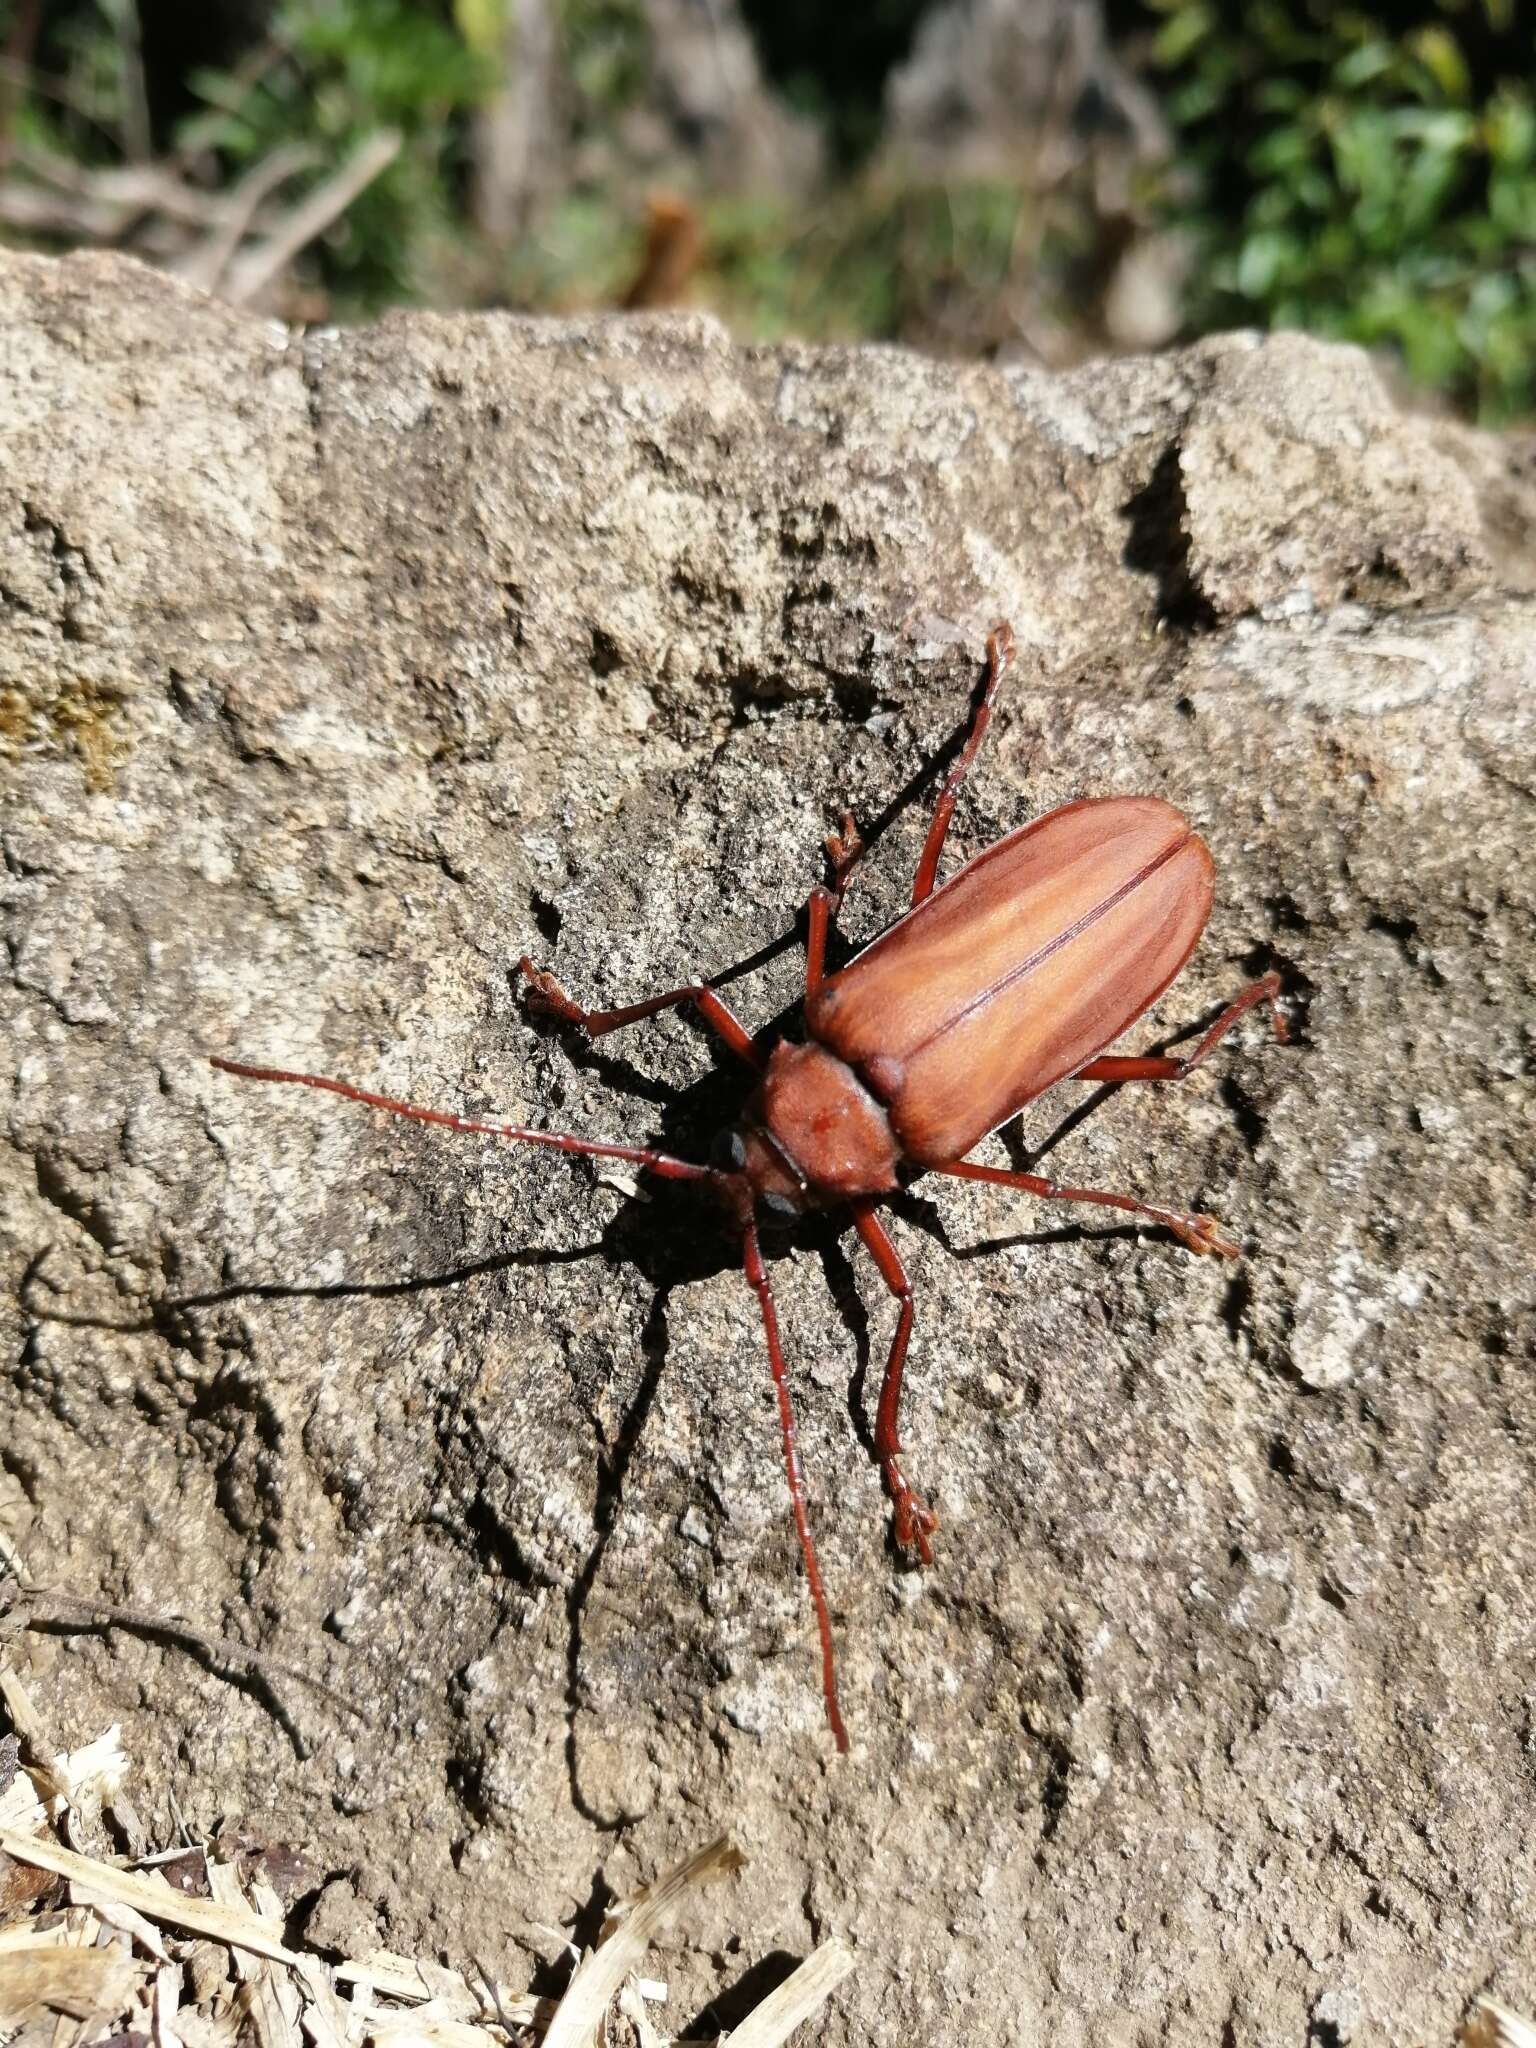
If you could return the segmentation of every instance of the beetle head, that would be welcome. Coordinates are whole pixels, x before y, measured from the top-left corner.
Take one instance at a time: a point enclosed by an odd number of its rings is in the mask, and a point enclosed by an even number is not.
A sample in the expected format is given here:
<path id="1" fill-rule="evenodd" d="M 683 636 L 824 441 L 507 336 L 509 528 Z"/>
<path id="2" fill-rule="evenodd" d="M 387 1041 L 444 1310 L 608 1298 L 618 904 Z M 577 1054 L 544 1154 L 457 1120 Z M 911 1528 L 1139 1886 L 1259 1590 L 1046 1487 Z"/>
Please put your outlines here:
<path id="1" fill-rule="evenodd" d="M 752 1221 L 763 1227 L 784 1226 L 799 1220 L 808 1206 L 808 1191 L 777 1147 L 759 1127 L 747 1122 L 726 1128 L 715 1139 L 710 1159 L 718 1195 L 740 1228 Z"/>

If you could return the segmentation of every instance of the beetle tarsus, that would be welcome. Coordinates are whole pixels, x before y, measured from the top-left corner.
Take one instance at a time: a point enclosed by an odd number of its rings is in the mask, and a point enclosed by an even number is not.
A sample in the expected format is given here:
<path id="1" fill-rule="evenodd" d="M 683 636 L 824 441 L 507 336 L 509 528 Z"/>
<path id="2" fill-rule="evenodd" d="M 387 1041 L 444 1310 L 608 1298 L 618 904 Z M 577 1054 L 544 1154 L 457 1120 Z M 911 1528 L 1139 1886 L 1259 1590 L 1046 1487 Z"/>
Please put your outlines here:
<path id="1" fill-rule="evenodd" d="M 1223 1236 L 1217 1220 L 1208 1214 L 1183 1216 L 1167 1211 L 1159 1217 L 1180 1241 L 1193 1251 L 1200 1254 L 1209 1253 L 1235 1260 L 1242 1256 L 1240 1247 Z"/>
<path id="2" fill-rule="evenodd" d="M 537 1014 L 553 1016 L 564 1022 L 579 1026 L 584 1025 L 584 1014 L 550 972 L 536 968 L 528 955 L 522 955 L 518 963 L 518 970 L 526 985 L 526 999 L 528 1007 Z"/>
<path id="3" fill-rule="evenodd" d="M 915 1494 L 892 1460 L 886 1467 L 886 1479 L 894 1497 L 894 1533 L 898 1547 L 908 1552 L 915 1550 L 923 1566 L 931 1566 L 933 1562 L 932 1538 L 940 1527 L 938 1517 L 922 1498 Z"/>
<path id="4" fill-rule="evenodd" d="M 830 870 L 829 892 L 832 898 L 834 911 L 840 906 L 853 871 L 864 855 L 866 848 L 852 813 L 845 811 L 842 818 L 841 831 L 827 834 L 824 844 Z"/>

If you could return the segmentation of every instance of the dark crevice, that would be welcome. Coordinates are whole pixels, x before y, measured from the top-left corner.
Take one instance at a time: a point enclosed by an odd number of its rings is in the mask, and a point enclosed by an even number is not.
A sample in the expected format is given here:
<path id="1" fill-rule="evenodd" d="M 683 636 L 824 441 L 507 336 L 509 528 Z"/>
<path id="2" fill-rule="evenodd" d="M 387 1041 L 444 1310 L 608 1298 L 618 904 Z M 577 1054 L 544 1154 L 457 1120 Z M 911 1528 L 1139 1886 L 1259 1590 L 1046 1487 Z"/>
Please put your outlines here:
<path id="1" fill-rule="evenodd" d="M 1040 1798 L 1042 1810 L 1041 1840 L 1048 1843 L 1055 1835 L 1068 1802 L 1070 1789 L 1070 1774 L 1073 1758 L 1070 1746 L 1058 1737 L 1050 1736 L 1040 1738 L 1047 1762 L 1046 1775 Z"/>
<path id="2" fill-rule="evenodd" d="M 546 944 L 552 947 L 557 943 L 563 926 L 563 915 L 553 900 L 536 890 L 530 894 L 530 910 L 537 930 Z"/>
<path id="3" fill-rule="evenodd" d="M 1418 925 L 1412 917 L 1392 918 L 1382 913 L 1373 913 L 1367 920 L 1366 930 L 1389 936 L 1410 963 L 1417 964 L 1417 951 L 1415 943 L 1418 933 Z"/>
<path id="4" fill-rule="evenodd" d="M 527 1592 L 555 1589 L 557 1581 L 533 1562 L 514 1532 L 498 1514 L 483 1492 L 469 1506 L 465 1515 L 465 1526 L 473 1541 L 475 1553 L 482 1563 L 493 1563 L 503 1579 Z"/>
<path id="5" fill-rule="evenodd" d="M 605 678 L 623 666 L 623 656 L 614 638 L 603 629 L 594 627 L 591 633 L 589 665 L 593 673 L 600 678 Z"/>
<path id="6" fill-rule="evenodd" d="M 1165 451 L 1146 485 L 1119 508 L 1129 528 L 1123 552 L 1125 566 L 1156 578 L 1156 618 L 1170 626 L 1188 633 L 1210 631 L 1219 622 L 1216 608 L 1195 584 L 1190 566 L 1191 543 L 1187 525 L 1188 508 L 1182 478 L 1181 452 L 1176 444 Z"/>
<path id="7" fill-rule="evenodd" d="M 1311 929 L 1312 921 L 1302 910 L 1290 893 L 1282 890 L 1273 895 L 1264 897 L 1262 901 L 1264 910 L 1270 922 L 1276 929 L 1294 932 Z"/>

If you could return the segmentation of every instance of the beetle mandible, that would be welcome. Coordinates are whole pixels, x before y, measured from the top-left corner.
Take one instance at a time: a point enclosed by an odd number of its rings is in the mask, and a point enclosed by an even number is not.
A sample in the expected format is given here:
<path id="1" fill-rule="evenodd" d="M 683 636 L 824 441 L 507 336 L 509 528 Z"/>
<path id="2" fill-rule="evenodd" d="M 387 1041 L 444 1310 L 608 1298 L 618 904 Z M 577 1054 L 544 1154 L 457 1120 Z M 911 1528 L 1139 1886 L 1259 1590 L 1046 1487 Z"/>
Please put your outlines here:
<path id="1" fill-rule="evenodd" d="M 965 1159 L 976 1143 L 1060 1081 L 1180 1081 L 1194 1071 L 1248 1008 L 1267 1002 L 1277 1039 L 1288 1037 L 1273 970 L 1240 991 L 1186 1056 L 1112 1056 L 1104 1050 L 1157 1001 L 1189 959 L 1211 912 L 1214 870 L 1209 850 L 1181 812 L 1160 798 L 1126 796 L 1070 801 L 995 842 L 936 890 L 938 867 L 961 783 L 974 762 L 1015 647 L 1011 628 L 1001 623 L 988 638 L 985 676 L 963 748 L 940 793 L 914 879 L 911 909 L 838 972 L 825 972 L 828 933 L 864 847 L 850 814 L 826 843 L 830 880 L 810 892 L 802 1041 L 781 1040 L 765 1053 L 712 987 L 696 982 L 620 1008 L 585 1010 L 525 955 L 519 962 L 532 1008 L 596 1038 L 667 1009 L 687 1005 L 757 1077 L 739 1122 L 720 1136 L 706 1165 L 656 1151 L 477 1119 L 393 1099 L 340 1080 L 214 1057 L 213 1066 L 245 1079 L 302 1084 L 427 1124 L 634 1163 L 663 1179 L 708 1183 L 740 1240 L 746 1278 L 758 1297 L 777 1403 L 790 1500 L 817 1625 L 827 1716 L 838 1750 L 849 1747 L 837 1693 L 831 1618 L 810 1529 L 787 1372 L 758 1227 L 843 1205 L 900 1310 L 877 1405 L 875 1440 L 899 1544 L 930 1564 L 938 1518 L 905 1477 L 897 1417 L 914 1310 L 912 1287 L 877 1207 L 918 1171 L 989 1182 L 1045 1198 L 1104 1205 L 1162 1225 L 1194 1252 L 1239 1257 L 1212 1218 Z"/>

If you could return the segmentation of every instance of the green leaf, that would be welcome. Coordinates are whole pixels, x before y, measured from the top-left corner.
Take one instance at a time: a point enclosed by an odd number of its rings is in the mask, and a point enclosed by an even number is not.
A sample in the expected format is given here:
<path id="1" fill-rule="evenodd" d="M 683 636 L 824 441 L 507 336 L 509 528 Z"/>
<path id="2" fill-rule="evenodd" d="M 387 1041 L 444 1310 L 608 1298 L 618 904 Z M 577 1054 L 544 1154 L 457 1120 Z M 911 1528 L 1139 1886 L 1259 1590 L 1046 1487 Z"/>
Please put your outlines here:
<path id="1" fill-rule="evenodd" d="M 1472 91 L 1471 75 L 1459 45 L 1448 29 L 1439 24 L 1429 24 L 1407 37 L 1406 48 L 1426 69 L 1447 99 L 1463 103 L 1470 100 Z"/>

